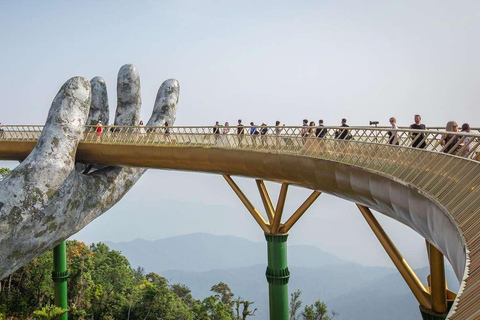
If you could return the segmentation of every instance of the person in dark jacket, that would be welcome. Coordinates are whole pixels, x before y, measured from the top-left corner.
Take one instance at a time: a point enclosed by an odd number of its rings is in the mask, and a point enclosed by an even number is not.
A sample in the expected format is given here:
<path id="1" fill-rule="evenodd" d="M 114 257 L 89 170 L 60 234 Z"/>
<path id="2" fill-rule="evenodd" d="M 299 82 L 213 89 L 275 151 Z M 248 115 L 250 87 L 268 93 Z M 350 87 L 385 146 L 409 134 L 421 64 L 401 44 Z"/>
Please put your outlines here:
<path id="1" fill-rule="evenodd" d="M 327 132 L 328 131 L 324 128 L 324 122 L 321 118 L 320 120 L 316 130 L 315 135 L 318 138 L 324 138 Z"/>
<path id="2" fill-rule="evenodd" d="M 417 148 L 424 148 L 426 147 L 425 134 L 423 133 L 418 132 L 414 132 L 410 134 L 410 138 L 412 139 L 412 147 Z M 421 123 L 421 116 L 419 115 L 415 115 L 414 118 L 414 124 L 410 125 L 409 129 L 418 130 L 426 130 L 426 126 L 425 125 Z"/>
<path id="3" fill-rule="evenodd" d="M 348 129 L 340 129 L 342 130 L 337 130 L 335 133 L 335 138 L 338 139 L 348 139 L 350 135 Z M 341 127 L 343 127 L 345 128 L 350 127 L 345 123 L 347 123 L 347 119 L 345 118 L 343 118 L 341 122 Z"/>

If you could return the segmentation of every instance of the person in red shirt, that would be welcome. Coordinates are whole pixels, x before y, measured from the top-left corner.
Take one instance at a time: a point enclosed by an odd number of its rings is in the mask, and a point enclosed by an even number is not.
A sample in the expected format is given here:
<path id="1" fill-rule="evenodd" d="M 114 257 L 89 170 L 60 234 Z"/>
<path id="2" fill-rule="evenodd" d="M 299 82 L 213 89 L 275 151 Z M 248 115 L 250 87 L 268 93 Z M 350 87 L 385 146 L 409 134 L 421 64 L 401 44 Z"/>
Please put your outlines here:
<path id="1" fill-rule="evenodd" d="M 96 140 L 98 141 L 100 138 L 101 134 L 103 130 L 102 123 L 103 122 L 99 121 L 97 122 L 96 133 Z"/>

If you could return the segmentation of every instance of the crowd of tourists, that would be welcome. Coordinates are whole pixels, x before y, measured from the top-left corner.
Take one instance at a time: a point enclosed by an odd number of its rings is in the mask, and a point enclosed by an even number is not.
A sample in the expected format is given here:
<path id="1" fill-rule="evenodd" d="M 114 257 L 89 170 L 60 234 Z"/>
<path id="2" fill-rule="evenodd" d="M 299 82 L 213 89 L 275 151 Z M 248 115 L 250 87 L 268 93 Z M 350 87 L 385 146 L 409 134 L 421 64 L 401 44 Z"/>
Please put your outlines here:
<path id="1" fill-rule="evenodd" d="M 471 148 L 471 141 L 472 137 L 468 136 L 463 136 L 452 134 L 444 134 L 441 139 L 440 143 L 442 146 L 442 151 L 445 153 L 456 154 L 464 156 L 470 152 Z M 426 137 L 424 132 L 413 132 L 409 135 L 412 140 L 412 147 L 419 148 L 425 148 L 427 145 Z M 414 123 L 410 125 L 409 129 L 416 130 L 427 130 L 426 125 L 421 122 L 421 115 L 414 115 Z M 450 132 L 459 132 L 459 127 L 456 121 L 449 121 L 446 125 L 445 131 Z M 389 131 L 389 143 L 398 145 L 399 143 L 397 133 L 396 131 Z M 464 123 L 461 128 L 460 132 L 467 133 L 471 132 L 470 126 L 468 123 Z M 395 116 L 389 119 L 392 129 L 397 129 Z"/>
<path id="2" fill-rule="evenodd" d="M 258 136 L 260 140 L 265 145 L 269 128 L 264 121 L 260 126 L 252 122 L 246 127 L 240 118 L 236 126 L 231 127 L 228 122 L 221 126 L 218 120 L 213 127 L 213 134 L 218 142 L 222 136 L 230 134 L 236 134 L 238 138 L 238 142 L 241 147 L 245 135 L 250 135 L 256 144 Z M 471 142 L 472 137 L 452 134 L 444 134 L 441 139 L 442 151 L 448 153 L 466 155 L 471 149 Z M 313 137 L 318 138 L 325 138 L 329 133 L 324 124 L 322 119 L 318 120 L 318 125 L 314 122 L 307 119 L 303 119 L 302 127 L 299 134 L 303 138 Z M 408 135 L 412 142 L 411 146 L 415 148 L 427 148 L 427 141 L 425 132 L 420 131 L 427 129 L 426 125 L 422 123 L 420 115 L 414 115 L 414 123 L 409 126 L 409 129 L 416 130 L 420 130 L 418 132 L 413 131 Z M 350 140 L 354 138 L 349 131 L 346 118 L 342 118 L 339 128 L 333 132 L 333 139 Z M 391 117 L 389 121 L 392 130 L 387 132 L 388 138 L 388 143 L 394 145 L 399 145 L 400 141 L 395 117 Z M 282 134 L 286 134 L 285 124 L 281 125 L 281 122 L 277 120 L 274 127 L 271 128 L 272 132 L 277 137 L 277 145 L 279 142 L 279 138 Z M 459 132 L 459 127 L 456 121 L 449 121 L 446 126 L 445 131 L 450 132 Z M 98 121 L 95 132 L 98 140 L 103 130 L 102 122 Z M 464 123 L 461 128 L 461 132 L 470 133 L 471 129 L 468 123 Z M 165 121 L 163 131 L 166 136 L 170 135 L 170 125 Z M 145 133 L 143 121 L 139 121 L 140 133 Z M 371 122 L 375 125 L 379 122 Z"/>
<path id="3" fill-rule="evenodd" d="M 252 121 L 248 127 L 244 125 L 241 119 L 239 119 L 237 125 L 231 128 L 228 122 L 221 126 L 218 120 L 213 127 L 213 133 L 218 140 L 220 136 L 232 133 L 238 135 L 240 144 L 243 142 L 243 135 L 249 134 L 255 137 L 267 135 L 269 129 L 266 123 L 263 123 L 259 126 Z M 442 151 L 446 153 L 458 154 L 461 151 L 462 156 L 468 154 L 471 149 L 471 137 L 465 136 L 464 137 L 452 134 L 444 134 L 441 139 Z M 409 126 L 409 129 L 416 130 L 420 132 L 412 132 L 408 135 L 411 140 L 411 146 L 417 148 L 426 148 L 427 144 L 426 135 L 420 130 L 427 130 L 426 124 L 421 123 L 421 115 L 414 115 L 414 123 Z M 310 137 L 323 138 L 327 136 L 328 132 L 322 119 L 318 120 L 318 125 L 314 122 L 307 119 L 303 119 L 302 128 L 299 135 L 304 138 Z M 392 131 L 387 131 L 388 139 L 388 143 L 394 145 L 399 145 L 400 141 L 397 130 L 398 130 L 396 118 L 392 116 L 389 120 Z M 349 132 L 346 117 L 341 120 L 340 128 L 334 132 L 333 138 L 347 140 L 353 139 L 353 137 Z M 278 119 L 272 129 L 275 136 L 280 136 L 284 131 L 285 124 L 281 125 Z M 449 121 L 446 126 L 445 130 L 449 132 L 459 132 L 458 124 L 454 121 Z M 461 128 L 461 132 L 470 133 L 470 124 L 464 123 Z M 377 121 L 372 123 L 378 124 Z"/>
<path id="4" fill-rule="evenodd" d="M 246 126 L 243 123 L 241 119 L 239 119 L 237 125 L 232 128 L 228 122 L 221 126 L 218 120 L 213 127 L 213 135 L 219 136 L 223 134 L 229 134 L 233 133 L 239 135 L 249 134 L 255 136 L 263 136 L 267 135 L 269 128 L 267 124 L 263 122 L 261 125 L 257 125 L 253 122 L 250 122 L 250 125 Z M 315 121 L 308 121 L 308 119 L 304 119 L 300 135 L 302 137 L 311 137 L 324 138 L 327 134 L 327 130 L 324 126 L 324 122 L 320 119 L 317 127 Z M 348 133 L 348 129 L 343 129 L 335 131 L 335 138 L 342 139 L 350 139 L 353 137 Z M 278 136 L 285 132 L 285 124 L 281 125 L 281 122 L 277 120 L 273 129 L 273 133 Z M 347 119 L 342 119 L 341 126 L 339 127 L 349 127 L 346 123 Z"/>

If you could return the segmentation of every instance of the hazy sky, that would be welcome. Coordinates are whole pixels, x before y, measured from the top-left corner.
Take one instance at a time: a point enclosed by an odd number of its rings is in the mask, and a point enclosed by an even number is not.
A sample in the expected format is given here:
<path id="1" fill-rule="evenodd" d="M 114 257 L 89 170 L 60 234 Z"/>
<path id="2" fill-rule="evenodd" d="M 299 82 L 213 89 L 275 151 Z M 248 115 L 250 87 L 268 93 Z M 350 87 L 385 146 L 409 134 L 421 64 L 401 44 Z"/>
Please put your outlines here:
<path id="1" fill-rule="evenodd" d="M 7 124 L 43 124 L 52 100 L 62 84 L 72 76 L 103 76 L 108 84 L 112 118 L 115 106 L 116 75 L 122 64 L 135 64 L 142 78 L 143 120 L 148 119 L 158 87 L 165 79 L 174 78 L 180 81 L 181 93 L 176 125 L 212 125 L 216 121 L 233 123 L 240 117 L 246 122 L 274 124 L 277 119 L 291 125 L 300 125 L 303 118 L 314 120 L 324 118 L 326 125 L 339 125 L 341 117 L 346 117 L 351 125 L 367 125 L 369 120 L 379 120 L 385 126 L 390 116 L 396 116 L 399 125 L 409 125 L 418 112 L 428 126 L 444 126 L 449 119 L 479 125 L 471 119 L 479 119 L 478 97 L 480 74 L 478 31 L 480 27 L 480 2 L 476 1 L 123 1 L 0 1 L 0 93 L 2 97 L 0 122 Z M 263 233 L 220 176 L 202 174 L 150 170 L 120 203 L 74 237 L 87 242 L 105 240 L 120 241 L 138 238 L 154 239 L 194 232 L 235 235 L 263 242 Z M 368 265 L 392 265 L 353 203 L 323 195 L 291 231 L 290 243 L 315 245 L 342 258 Z M 380 216 L 380 220 L 412 265 L 426 265 L 424 240 L 399 223 Z M 299 189 L 292 191 L 287 199 L 287 209 L 292 213 L 311 191 Z M 254 180 L 240 179 L 240 183 L 258 206 L 262 208 Z M 275 199 L 278 186 L 269 184 Z"/>

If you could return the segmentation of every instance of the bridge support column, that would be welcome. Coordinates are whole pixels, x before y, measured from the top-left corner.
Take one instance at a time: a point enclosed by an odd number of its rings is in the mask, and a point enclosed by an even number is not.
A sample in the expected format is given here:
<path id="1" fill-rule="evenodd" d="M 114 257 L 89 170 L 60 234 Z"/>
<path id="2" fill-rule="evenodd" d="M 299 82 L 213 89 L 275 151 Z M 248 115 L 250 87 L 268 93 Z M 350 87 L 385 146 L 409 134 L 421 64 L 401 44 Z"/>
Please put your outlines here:
<path id="1" fill-rule="evenodd" d="M 432 310 L 439 314 L 443 314 L 447 313 L 448 309 L 447 304 L 447 289 L 445 275 L 444 258 L 442 253 L 435 247 L 428 242 L 429 259 L 430 267 L 430 284 L 432 299 Z"/>
<path id="2" fill-rule="evenodd" d="M 282 183 L 276 209 L 274 207 L 263 180 L 257 179 L 256 181 L 266 212 L 268 223 L 263 217 L 257 209 L 252 204 L 229 175 L 222 175 L 227 182 L 265 233 L 267 243 L 268 263 L 266 271 L 266 276 L 269 286 L 269 308 L 271 320 L 289 320 L 289 301 L 288 284 L 290 273 L 287 264 L 287 240 L 289 231 L 318 197 L 321 193 L 315 190 L 284 224 L 281 223 L 288 187 L 288 183 Z"/>
<path id="3" fill-rule="evenodd" d="M 68 309 L 67 298 L 67 282 L 68 274 L 66 260 L 66 241 L 63 241 L 53 249 L 53 258 L 54 270 L 52 273 L 52 278 L 54 282 L 54 302 L 57 307 L 64 309 Z M 65 313 L 58 319 L 63 320 L 67 320 L 69 314 Z"/>
<path id="4" fill-rule="evenodd" d="M 288 284 L 290 273 L 287 264 L 287 240 L 288 234 L 266 234 L 265 235 L 267 242 L 268 264 L 266 271 L 266 277 L 269 284 L 269 302 L 270 320 L 289 320 L 289 301 Z"/>
<path id="5" fill-rule="evenodd" d="M 446 319 L 447 313 L 443 314 L 439 314 L 434 312 L 431 310 L 424 307 L 420 305 L 420 310 L 422 317 L 423 320 L 442 320 Z"/>
<path id="6" fill-rule="evenodd" d="M 424 320 L 442 320 L 446 318 L 448 311 L 448 296 L 452 294 L 448 291 L 445 276 L 444 258 L 442 253 L 434 246 L 427 241 L 426 241 L 429 260 L 430 268 L 430 276 L 428 277 L 428 281 L 430 288 L 432 302 L 432 306 L 431 310 L 425 308 L 420 305 L 420 311 Z"/>
<path id="7" fill-rule="evenodd" d="M 455 298 L 455 294 L 449 291 L 446 285 L 443 254 L 431 244 L 427 242 L 427 246 L 430 265 L 430 275 L 428 278 L 429 287 L 425 288 L 422 283 L 415 274 L 371 212 L 367 207 L 357 204 L 360 211 L 386 251 L 419 302 L 421 315 L 424 320 L 443 320 L 447 317 L 449 303 L 451 304 Z"/>
<path id="8" fill-rule="evenodd" d="M 420 305 L 426 309 L 431 309 L 432 305 L 431 300 L 431 296 L 417 276 L 400 253 L 399 251 L 375 218 L 370 209 L 362 205 L 357 204 L 357 206 L 376 236 L 396 267 L 416 298 Z"/>

